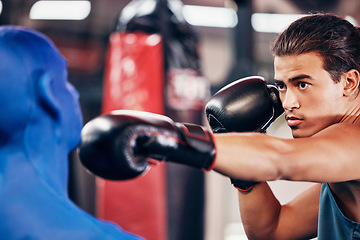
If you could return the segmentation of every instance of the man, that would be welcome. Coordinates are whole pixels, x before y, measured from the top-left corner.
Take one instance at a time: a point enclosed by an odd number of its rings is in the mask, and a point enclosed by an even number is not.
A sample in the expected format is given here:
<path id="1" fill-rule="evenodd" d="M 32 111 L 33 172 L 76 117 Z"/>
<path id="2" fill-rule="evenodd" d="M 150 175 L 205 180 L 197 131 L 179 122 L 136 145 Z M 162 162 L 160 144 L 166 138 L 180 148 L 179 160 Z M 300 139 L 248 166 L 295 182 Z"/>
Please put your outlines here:
<path id="1" fill-rule="evenodd" d="M 358 29 L 342 18 L 328 14 L 319 14 L 302 18 L 296 21 L 278 37 L 273 47 L 275 72 L 275 81 L 278 91 L 266 85 L 263 79 L 258 77 L 251 77 L 237 81 L 225 87 L 213 96 L 206 107 L 206 111 L 210 126 L 216 134 L 211 133 L 200 126 L 189 124 L 175 123 L 169 118 L 148 113 L 129 111 L 117 111 L 98 118 L 88 123 L 82 131 L 83 141 L 80 154 L 83 163 L 96 174 L 108 179 L 119 179 L 130 178 L 141 175 L 149 165 L 148 158 L 175 162 L 207 170 L 212 169 L 231 178 L 235 187 L 239 189 L 239 206 L 244 227 L 249 239 L 308 239 L 317 236 L 321 240 L 360 239 L 360 99 L 359 94 L 360 72 L 360 34 Z M 317 183 L 289 203 L 282 206 L 273 194 L 266 181 L 278 180 L 305 181 Z M 292 131 L 294 139 L 281 139 L 261 133 L 285 109 L 286 121 Z M 279 96 L 283 108 L 279 109 Z"/>
<path id="2" fill-rule="evenodd" d="M 264 182 L 255 186 L 249 193 L 239 191 L 239 206 L 244 227 L 249 239 L 307 239 L 318 235 L 318 239 L 351 239 L 359 237 L 360 225 L 360 150 L 359 146 L 360 140 L 360 99 L 359 95 L 360 63 L 360 35 L 359 30 L 343 19 L 328 14 L 307 16 L 295 22 L 279 36 L 273 47 L 275 72 L 275 82 L 278 87 L 287 122 L 295 139 L 285 140 L 259 134 L 249 134 L 242 136 L 238 134 L 215 135 L 218 155 L 215 169 L 223 174 L 236 178 Z M 308 181 L 317 183 L 288 204 L 281 206 L 265 181 L 279 179 L 298 181 Z M 243 156 L 235 159 L 234 156 Z"/>
<path id="3" fill-rule="evenodd" d="M 114 224 L 96 219 L 83 211 L 70 201 L 67 193 L 68 175 L 68 155 L 80 142 L 80 133 L 82 126 L 82 119 L 78 99 L 78 93 L 67 80 L 66 62 L 51 41 L 41 34 L 31 30 L 19 27 L 1 26 L 0 31 L 0 55 L 2 59 L 0 66 L 0 102 L 1 108 L 0 125 L 0 235 L 2 239 L 116 239 L 141 239 L 125 232 Z"/>

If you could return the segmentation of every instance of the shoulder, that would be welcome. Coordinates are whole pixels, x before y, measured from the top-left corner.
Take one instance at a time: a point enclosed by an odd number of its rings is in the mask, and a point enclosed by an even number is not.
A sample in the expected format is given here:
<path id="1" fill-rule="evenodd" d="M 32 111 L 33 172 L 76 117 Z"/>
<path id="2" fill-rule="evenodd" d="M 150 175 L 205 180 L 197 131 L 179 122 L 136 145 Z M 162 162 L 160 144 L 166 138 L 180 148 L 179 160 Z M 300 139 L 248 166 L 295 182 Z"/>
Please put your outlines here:
<path id="1" fill-rule="evenodd" d="M 286 158 L 284 161 L 288 166 L 290 173 L 286 175 L 292 180 L 300 181 L 321 182 L 340 182 L 360 179 L 360 150 L 359 146 L 360 142 L 360 129 L 357 125 L 345 123 L 341 123 L 332 125 L 312 136 L 307 138 L 290 139 L 288 142 L 291 150 L 289 154 L 285 154 Z"/>
<path id="2" fill-rule="evenodd" d="M 358 125 L 353 124 L 349 123 L 336 123 L 338 124 L 334 124 L 324 129 L 318 133 L 313 136 L 316 137 L 320 137 L 325 136 L 332 137 L 330 136 L 339 137 L 359 137 L 360 135 L 360 126 Z"/>

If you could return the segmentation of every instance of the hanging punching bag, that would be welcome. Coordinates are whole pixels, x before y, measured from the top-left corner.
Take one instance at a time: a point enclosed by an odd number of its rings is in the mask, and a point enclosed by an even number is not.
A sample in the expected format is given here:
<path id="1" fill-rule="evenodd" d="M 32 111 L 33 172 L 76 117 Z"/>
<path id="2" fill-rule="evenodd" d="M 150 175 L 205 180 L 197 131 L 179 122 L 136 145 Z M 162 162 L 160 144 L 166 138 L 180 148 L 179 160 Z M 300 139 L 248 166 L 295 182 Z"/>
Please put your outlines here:
<path id="1" fill-rule="evenodd" d="M 209 81 L 203 76 L 201 66 L 200 57 L 198 51 L 199 39 L 197 33 L 190 24 L 186 22 L 182 14 L 183 5 L 181 1 L 176 1 L 169 0 L 167 3 L 167 8 L 162 15 L 162 33 L 164 41 L 165 76 L 165 110 L 166 114 L 176 121 L 202 124 L 204 115 L 204 107 L 210 96 Z M 172 240 L 193 240 L 204 239 L 204 174 L 202 171 L 185 166 L 172 163 L 166 164 L 167 181 L 168 216 L 168 237 Z"/>
<path id="2" fill-rule="evenodd" d="M 209 83 L 202 75 L 199 57 L 197 50 L 198 38 L 191 26 L 185 21 L 182 15 L 183 3 L 179 0 L 132 0 L 122 11 L 119 16 L 115 32 L 110 35 L 105 73 L 103 108 L 103 113 L 118 109 L 142 110 L 167 115 L 177 121 L 201 124 L 203 116 L 203 109 L 210 95 Z M 184 166 L 169 163 L 154 167 L 144 175 L 132 180 L 115 182 L 97 179 L 97 211 L 99 217 L 116 223 L 126 230 L 144 237 L 149 240 L 155 239 L 188 240 L 203 239 L 204 207 L 204 172 Z"/>
<path id="3" fill-rule="evenodd" d="M 155 13 L 157 0 L 131 1 L 123 10 L 119 16 L 117 28 L 110 36 L 107 54 L 104 84 L 103 113 L 118 109 L 142 110 L 155 113 L 164 114 L 163 94 L 164 82 L 162 39 L 158 30 L 151 27 L 158 25 L 152 22 L 152 17 Z M 160 165 L 153 168 L 143 176 L 127 181 L 110 181 L 97 179 L 97 217 L 115 222 L 128 231 L 141 236 L 149 240 L 167 240 L 166 178 L 164 165 Z"/>

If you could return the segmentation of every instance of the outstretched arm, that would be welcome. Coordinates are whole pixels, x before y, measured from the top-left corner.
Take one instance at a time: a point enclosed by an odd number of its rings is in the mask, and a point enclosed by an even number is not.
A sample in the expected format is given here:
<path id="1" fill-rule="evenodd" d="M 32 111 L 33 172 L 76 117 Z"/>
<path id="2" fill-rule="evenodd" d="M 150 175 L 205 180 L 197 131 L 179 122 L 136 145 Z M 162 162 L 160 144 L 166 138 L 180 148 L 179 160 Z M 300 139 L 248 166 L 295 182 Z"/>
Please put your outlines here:
<path id="1" fill-rule="evenodd" d="M 286 180 L 318 182 L 339 182 L 348 181 L 360 178 L 360 148 L 358 148 L 358 142 L 360 138 L 360 128 L 356 125 L 344 123 L 340 123 L 331 126 L 312 136 L 313 137 L 294 139 L 282 139 L 258 133 L 238 133 L 216 134 L 215 139 L 217 150 L 217 156 L 214 169 L 219 172 L 230 177 L 261 182 L 265 181 L 282 179 Z"/>
<path id="2" fill-rule="evenodd" d="M 359 179 L 359 151 L 357 146 L 360 135 L 359 127 L 351 124 L 340 123 L 327 128 L 312 137 L 299 139 L 280 139 L 256 133 L 249 133 L 219 134 L 215 136 L 218 153 L 214 170 L 231 177 L 262 182 L 270 180 L 283 179 L 298 181 L 323 182 L 341 182 Z M 250 239 L 307 239 L 316 236 L 319 199 L 320 193 L 320 183 L 313 186 L 288 204 L 281 206 L 266 183 L 262 183 L 255 186 L 251 192 L 245 193 L 239 192 L 239 207 L 245 230 Z"/>

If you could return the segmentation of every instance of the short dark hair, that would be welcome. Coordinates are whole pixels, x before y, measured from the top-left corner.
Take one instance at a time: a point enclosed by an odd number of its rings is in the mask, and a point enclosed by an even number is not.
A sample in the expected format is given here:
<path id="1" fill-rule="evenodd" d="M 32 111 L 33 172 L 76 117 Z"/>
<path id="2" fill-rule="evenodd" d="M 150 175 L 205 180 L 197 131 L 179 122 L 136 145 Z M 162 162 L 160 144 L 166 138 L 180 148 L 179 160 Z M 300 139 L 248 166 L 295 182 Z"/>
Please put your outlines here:
<path id="1" fill-rule="evenodd" d="M 299 19 L 294 22 L 283 32 L 278 36 L 272 48 L 273 55 L 278 56 L 297 55 L 305 53 L 314 52 L 320 55 L 323 59 L 323 67 L 330 75 L 334 82 L 339 82 L 342 74 L 352 69 L 360 70 L 360 30 L 348 21 L 338 16 L 331 14 L 313 14 Z"/>

